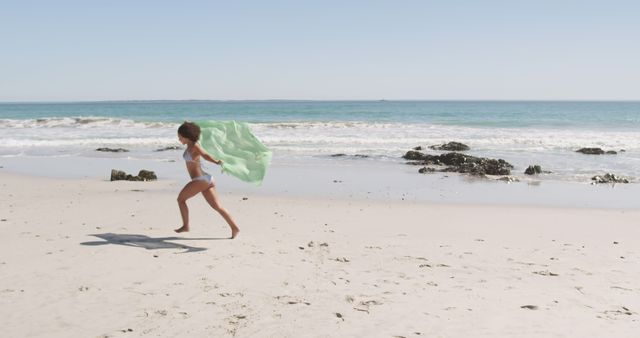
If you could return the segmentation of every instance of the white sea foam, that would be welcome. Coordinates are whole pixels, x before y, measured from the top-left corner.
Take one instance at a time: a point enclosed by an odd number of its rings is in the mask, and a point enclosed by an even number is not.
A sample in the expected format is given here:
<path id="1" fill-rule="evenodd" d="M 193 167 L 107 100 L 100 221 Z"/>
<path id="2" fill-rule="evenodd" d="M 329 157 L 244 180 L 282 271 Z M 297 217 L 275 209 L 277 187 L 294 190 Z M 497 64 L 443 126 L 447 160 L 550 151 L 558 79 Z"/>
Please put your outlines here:
<path id="1" fill-rule="evenodd" d="M 573 130 L 531 129 L 519 128 L 489 129 L 426 124 L 379 123 L 355 122 L 296 122 L 294 123 L 263 123 L 251 124 L 255 134 L 266 144 L 274 147 L 285 148 L 289 147 L 291 151 L 306 151 L 310 147 L 324 147 L 318 151 L 328 152 L 339 150 L 377 149 L 384 153 L 405 150 L 419 145 L 424 146 L 452 141 L 464 142 L 477 150 L 491 150 L 504 149 L 530 151 L 573 150 L 583 147 L 599 147 L 616 150 L 623 149 L 630 151 L 640 150 L 640 138 L 636 132 L 623 131 Z M 174 142 L 178 124 L 161 122 L 138 122 L 131 120 L 106 118 L 78 117 L 23 120 L 0 120 L 0 147 L 50 147 L 76 145 L 110 144 L 140 146 L 151 144 L 162 144 Z"/>
<path id="2" fill-rule="evenodd" d="M 265 142 L 276 146 L 325 145 L 329 146 L 334 145 L 371 146 L 392 150 L 420 145 L 424 146 L 452 141 L 464 142 L 477 149 L 493 149 L 504 148 L 536 151 L 577 149 L 583 147 L 592 146 L 631 150 L 640 150 L 640 137 L 634 132 L 625 131 L 565 130 L 511 128 L 499 129 L 461 127 L 424 124 L 394 124 L 356 123 L 296 123 L 294 127 L 285 132 L 281 130 L 283 124 L 271 124 L 257 125 L 253 128 Z"/>
<path id="3" fill-rule="evenodd" d="M 580 177 L 601 170 L 609 170 L 621 174 L 640 176 L 640 137 L 636 131 L 621 130 L 502 128 L 480 128 L 420 123 L 380 123 L 350 121 L 330 122 L 250 123 L 255 134 L 278 155 L 286 157 L 325 156 L 336 154 L 367 155 L 372 159 L 392 160 L 401 161 L 402 154 L 416 146 L 426 146 L 453 141 L 469 144 L 471 154 L 490 157 L 502 157 L 514 163 L 518 171 L 535 161 L 553 169 L 559 178 Z M 0 120 L 0 156 L 23 154 L 27 155 L 56 156 L 67 153 L 80 153 L 103 146 L 130 148 L 137 149 L 139 154 L 145 151 L 150 154 L 144 156 L 157 156 L 151 152 L 159 147 L 177 144 L 176 130 L 179 124 L 168 122 L 150 122 L 88 116 L 21 120 L 13 119 Z M 627 150 L 617 156 L 595 157 L 574 153 L 580 147 L 598 147 L 608 150 Z"/>
<path id="4" fill-rule="evenodd" d="M 105 145 L 118 146 L 134 146 L 138 147 L 147 145 L 151 146 L 166 145 L 170 145 L 176 143 L 176 138 L 167 138 L 84 138 L 82 139 L 65 139 L 47 140 L 25 139 L 3 139 L 0 147 L 7 148 L 20 148 L 43 147 L 62 147 L 85 146 L 89 147 Z"/>
<path id="5" fill-rule="evenodd" d="M 128 119 L 124 119 L 86 116 L 88 117 L 60 117 L 29 119 L 0 119 L 0 128 L 13 128 L 17 129 L 36 128 L 91 128 L 114 127 L 143 128 L 157 128 L 178 127 L 175 123 L 144 121 L 136 121 Z"/>

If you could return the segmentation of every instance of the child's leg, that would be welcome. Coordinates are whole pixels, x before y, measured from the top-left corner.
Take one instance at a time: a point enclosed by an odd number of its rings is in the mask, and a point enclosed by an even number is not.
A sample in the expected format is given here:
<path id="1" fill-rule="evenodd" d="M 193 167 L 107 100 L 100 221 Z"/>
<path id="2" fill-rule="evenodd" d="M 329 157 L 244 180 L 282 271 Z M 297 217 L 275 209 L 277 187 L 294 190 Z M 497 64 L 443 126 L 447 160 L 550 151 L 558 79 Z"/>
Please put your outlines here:
<path id="1" fill-rule="evenodd" d="M 231 228 L 232 234 L 231 238 L 234 239 L 239 231 L 239 229 L 237 225 L 227 210 L 220 205 L 218 197 L 214 187 L 212 187 L 202 192 L 203 195 L 206 200 L 213 209 L 220 213 L 220 214 L 225 220 Z"/>
<path id="2" fill-rule="evenodd" d="M 206 188 L 208 182 L 200 181 L 192 181 L 185 185 L 179 194 L 177 200 L 179 206 L 183 224 L 181 228 L 174 230 L 177 232 L 185 232 L 189 231 L 189 221 L 188 208 L 186 202 L 188 199 L 194 196 L 201 191 Z"/>

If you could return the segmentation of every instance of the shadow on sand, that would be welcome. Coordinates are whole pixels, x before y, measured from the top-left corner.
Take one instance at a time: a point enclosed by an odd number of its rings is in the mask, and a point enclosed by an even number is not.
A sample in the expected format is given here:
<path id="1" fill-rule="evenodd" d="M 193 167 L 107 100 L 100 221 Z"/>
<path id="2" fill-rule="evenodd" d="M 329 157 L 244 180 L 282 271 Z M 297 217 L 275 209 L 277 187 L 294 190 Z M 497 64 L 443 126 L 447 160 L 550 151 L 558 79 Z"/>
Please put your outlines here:
<path id="1" fill-rule="evenodd" d="M 230 239 L 228 238 L 195 238 L 173 237 L 167 237 L 153 238 L 145 235 L 129 234 L 123 234 L 106 233 L 102 234 L 96 234 L 90 235 L 102 239 L 103 241 L 84 242 L 79 244 L 83 245 L 94 246 L 110 244 L 144 248 L 148 250 L 159 249 L 187 249 L 183 253 L 204 251 L 206 248 L 195 247 L 171 242 L 177 240 L 181 241 L 194 240 L 217 240 Z"/>

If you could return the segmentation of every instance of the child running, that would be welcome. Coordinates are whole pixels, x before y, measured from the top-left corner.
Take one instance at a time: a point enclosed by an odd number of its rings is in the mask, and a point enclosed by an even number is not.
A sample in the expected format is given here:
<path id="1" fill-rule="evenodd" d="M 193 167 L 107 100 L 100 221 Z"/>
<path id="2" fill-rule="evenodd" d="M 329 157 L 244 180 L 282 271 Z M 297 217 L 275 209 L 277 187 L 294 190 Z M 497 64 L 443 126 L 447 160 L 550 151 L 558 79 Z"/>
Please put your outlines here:
<path id="1" fill-rule="evenodd" d="M 189 220 L 188 209 L 186 201 L 200 192 L 211 207 L 219 213 L 226 221 L 231 229 L 231 239 L 235 238 L 239 232 L 239 228 L 226 209 L 221 206 L 215 188 L 215 183 L 211 175 L 203 171 L 200 161 L 201 158 L 219 165 L 222 165 L 222 160 L 215 159 L 204 150 L 198 142 L 201 132 L 200 128 L 197 124 L 190 122 L 184 122 L 178 129 L 178 138 L 181 143 L 188 146 L 182 156 L 186 162 L 186 168 L 191 178 L 190 182 L 186 184 L 179 194 L 177 200 L 180 210 L 183 226 L 174 230 L 179 233 L 189 231 Z"/>

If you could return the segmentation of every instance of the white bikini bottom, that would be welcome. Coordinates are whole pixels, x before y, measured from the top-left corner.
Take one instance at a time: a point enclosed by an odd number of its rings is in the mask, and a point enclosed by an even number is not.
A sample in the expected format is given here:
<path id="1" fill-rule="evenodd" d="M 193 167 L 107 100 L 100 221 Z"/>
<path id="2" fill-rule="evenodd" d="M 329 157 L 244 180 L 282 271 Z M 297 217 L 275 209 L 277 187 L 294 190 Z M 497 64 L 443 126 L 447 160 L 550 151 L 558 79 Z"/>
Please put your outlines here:
<path id="1" fill-rule="evenodd" d="M 208 183 L 210 184 L 208 185 L 214 185 L 214 181 L 212 176 L 206 173 L 201 176 L 196 177 L 192 178 L 192 181 L 204 181 Z"/>

